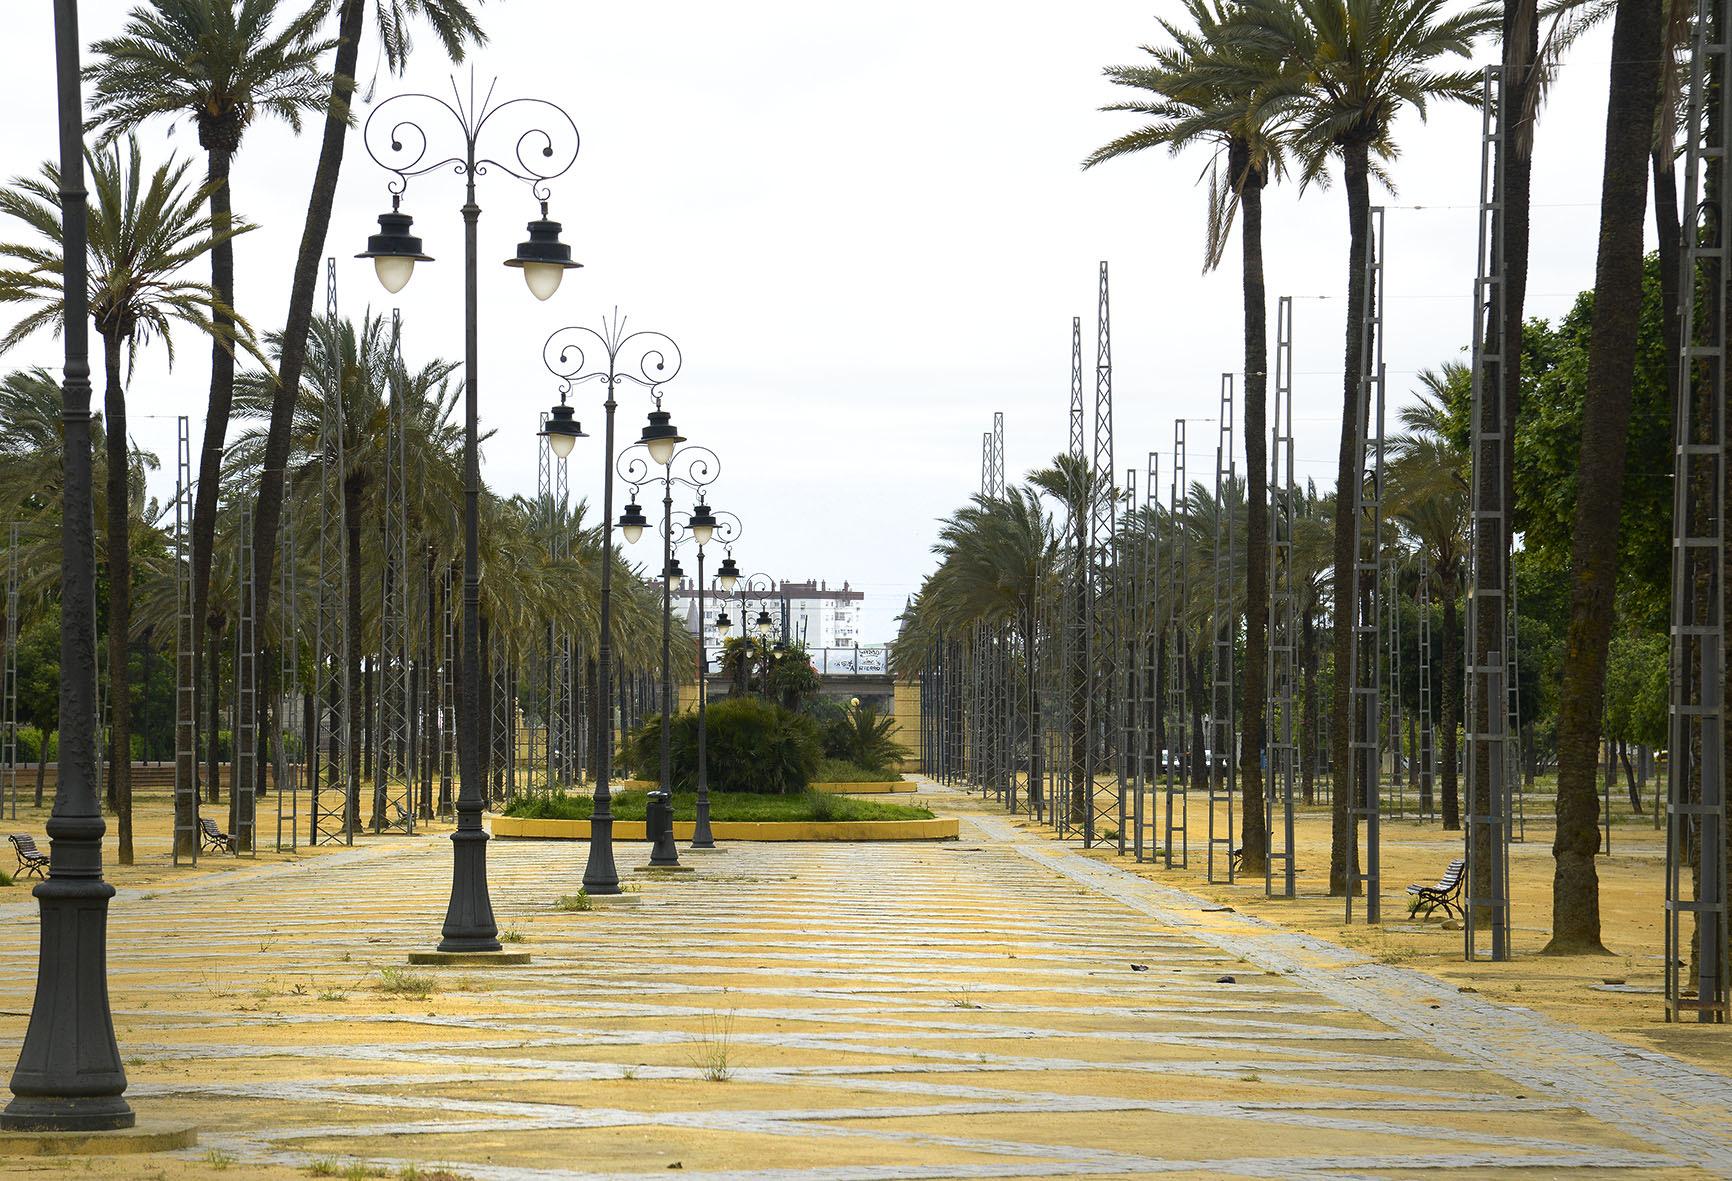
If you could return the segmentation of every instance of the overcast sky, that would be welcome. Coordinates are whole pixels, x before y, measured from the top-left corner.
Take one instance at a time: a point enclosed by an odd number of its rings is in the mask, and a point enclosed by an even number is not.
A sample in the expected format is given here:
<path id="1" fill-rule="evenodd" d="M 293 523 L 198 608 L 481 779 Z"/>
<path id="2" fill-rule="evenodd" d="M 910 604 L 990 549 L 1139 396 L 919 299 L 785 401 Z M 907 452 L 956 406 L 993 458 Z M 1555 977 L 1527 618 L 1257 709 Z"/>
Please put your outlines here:
<path id="1" fill-rule="evenodd" d="M 1174 417 L 1190 418 L 1191 476 L 1211 480 L 1219 375 L 1242 364 L 1236 252 L 1217 274 L 1200 275 L 1204 156 L 1147 155 L 1080 172 L 1081 157 L 1135 123 L 1095 109 L 1122 96 L 1099 76 L 1102 65 L 1133 61 L 1177 0 L 1095 0 L 1071 4 L 893 0 L 868 6 L 775 2 L 500 0 L 482 9 L 492 43 L 471 57 L 480 85 L 498 77 L 496 96 L 551 98 L 571 112 L 584 138 L 577 165 L 555 185 L 551 211 L 583 266 L 543 305 L 503 266 L 536 209 L 522 185 L 498 173 L 481 179 L 481 389 L 485 478 L 500 491 L 534 493 L 536 416 L 557 397 L 540 344 L 559 325 L 596 324 L 617 305 L 634 326 L 668 332 L 684 349 L 684 371 L 665 391 L 676 425 L 723 460 L 710 502 L 743 518 L 740 565 L 781 578 L 845 580 L 867 591 L 866 639 L 889 639 L 895 614 L 929 568 L 936 520 L 978 488 L 980 435 L 1002 409 L 1012 479 L 1064 448 L 1071 316 L 1081 315 L 1092 354 L 1097 262 L 1111 262 L 1118 468 L 1143 467 L 1151 449 L 1169 471 Z M 1428 124 L 1404 118 L 1388 219 L 1387 359 L 1392 397 L 1405 397 L 1417 371 L 1458 355 L 1467 341 L 1475 249 L 1478 115 L 1437 108 Z M 1345 197 L 1339 185 L 1303 194 L 1285 185 L 1264 202 L 1272 333 L 1275 296 L 1296 295 L 1296 426 L 1299 475 L 1332 486 L 1339 419 L 1346 236 Z M 351 135 L 326 253 L 337 257 L 342 311 L 403 309 L 406 357 L 461 356 L 462 183 L 444 172 L 414 181 L 404 204 L 435 258 L 394 301 L 355 254 L 388 203 L 384 174 Z M 1603 32 L 1575 49 L 1540 121 L 1529 314 L 1556 316 L 1593 277 L 1608 45 Z M 235 209 L 262 227 L 237 243 L 237 304 L 260 332 L 280 328 L 319 138 L 264 122 L 249 130 L 231 176 Z M 33 171 L 55 151 L 50 6 L 8 4 L 0 168 L 7 177 Z M 136 442 L 164 459 L 154 490 L 172 492 L 175 414 L 191 414 L 196 446 L 208 389 L 207 353 L 188 331 L 172 373 L 153 347 L 128 393 Z M 405 79 L 386 77 L 373 42 L 362 48 L 362 81 L 379 101 L 404 89 L 449 93 L 451 68 L 425 35 Z M 600 503 L 599 437 L 573 452 L 571 489 Z M 146 139 L 149 155 L 199 153 L 191 127 L 160 125 Z M 127 4 L 84 3 L 85 42 L 119 29 Z M 58 344 L 45 336 L 7 360 L 58 365 Z M 620 408 L 621 435 L 634 438 L 648 400 L 633 393 Z M 602 416 L 591 386 L 578 415 L 594 434 Z"/>

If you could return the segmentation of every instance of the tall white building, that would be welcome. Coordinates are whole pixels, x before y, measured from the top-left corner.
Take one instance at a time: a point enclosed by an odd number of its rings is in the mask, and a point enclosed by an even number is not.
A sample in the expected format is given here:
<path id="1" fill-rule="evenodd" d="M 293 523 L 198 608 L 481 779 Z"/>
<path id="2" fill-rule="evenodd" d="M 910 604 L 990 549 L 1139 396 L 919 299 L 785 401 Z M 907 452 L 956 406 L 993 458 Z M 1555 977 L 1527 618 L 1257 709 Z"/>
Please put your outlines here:
<path id="1" fill-rule="evenodd" d="M 751 618 L 761 609 L 768 610 L 776 624 L 776 634 L 804 644 L 808 650 L 858 647 L 864 595 L 844 581 L 838 588 L 829 588 L 826 579 L 801 582 L 782 581 L 765 590 L 749 592 L 747 604 Z M 720 642 L 715 629 L 716 616 L 725 610 L 734 622 L 736 636 L 750 619 L 743 619 L 739 593 L 724 594 L 713 580 L 705 590 L 703 632 L 706 647 L 713 648 Z M 689 631 L 697 633 L 697 586 L 687 578 L 674 591 L 676 618 L 683 618 Z"/>

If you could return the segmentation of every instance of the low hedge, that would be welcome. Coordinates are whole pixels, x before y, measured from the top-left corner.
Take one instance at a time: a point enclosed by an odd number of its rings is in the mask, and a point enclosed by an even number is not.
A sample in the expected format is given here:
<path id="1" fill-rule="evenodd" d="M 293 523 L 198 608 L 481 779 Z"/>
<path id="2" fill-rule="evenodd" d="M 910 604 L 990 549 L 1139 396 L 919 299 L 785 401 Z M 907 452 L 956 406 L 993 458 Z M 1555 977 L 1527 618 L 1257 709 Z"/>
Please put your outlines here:
<path id="1" fill-rule="evenodd" d="M 714 794 L 711 798 L 711 820 L 719 822 L 912 820 L 932 818 L 933 814 L 926 808 L 812 792 L 781 794 L 739 792 Z M 586 820 L 591 817 L 593 801 L 588 794 L 543 793 L 518 799 L 506 809 L 504 815 L 527 819 Z M 617 820 L 640 821 L 646 817 L 647 793 L 634 790 L 613 795 L 612 810 Z M 673 798 L 675 820 L 694 820 L 696 807 L 696 792 L 676 791 Z"/>
<path id="2" fill-rule="evenodd" d="M 870 769 L 844 759 L 826 758 L 821 760 L 813 781 L 821 783 L 856 783 L 897 782 L 902 780 L 902 776 L 897 772 L 888 768 Z"/>

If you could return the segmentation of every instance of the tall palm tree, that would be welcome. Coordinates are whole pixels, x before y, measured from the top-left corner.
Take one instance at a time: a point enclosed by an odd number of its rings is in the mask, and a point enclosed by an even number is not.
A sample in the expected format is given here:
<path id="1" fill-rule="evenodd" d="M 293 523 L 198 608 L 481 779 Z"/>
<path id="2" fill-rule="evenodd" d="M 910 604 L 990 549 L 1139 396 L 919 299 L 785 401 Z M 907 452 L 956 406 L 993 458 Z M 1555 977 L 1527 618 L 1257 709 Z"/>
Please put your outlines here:
<path id="1" fill-rule="evenodd" d="M 1301 187 L 1324 180 L 1331 161 L 1340 160 L 1346 192 L 1350 233 L 1344 357 L 1343 419 L 1338 461 L 1338 490 L 1355 488 L 1360 478 L 1358 456 L 1367 424 L 1358 421 L 1363 322 L 1369 298 L 1366 269 L 1372 178 L 1390 183 L 1383 166 L 1398 153 L 1392 130 L 1397 116 L 1410 106 L 1423 116 L 1432 100 L 1477 102 L 1480 82 L 1472 72 L 1438 70 L 1438 58 L 1469 56 L 1474 39 L 1495 23 L 1482 11 L 1447 13 L 1447 0 L 1244 0 L 1236 24 L 1254 47 L 1253 61 L 1273 56 L 1284 64 L 1286 77 L 1265 96 L 1291 120 L 1291 148 L 1301 167 Z M 1335 792 L 1330 879 L 1331 893 L 1346 893 L 1348 852 L 1355 839 L 1348 803 L 1355 797 L 1349 726 L 1335 725 L 1331 737 L 1339 789 Z M 1354 497 L 1337 495 L 1333 600 L 1340 615 L 1354 603 Z M 1333 636 L 1337 672 L 1351 667 L 1352 628 L 1337 625 Z M 1336 675 L 1332 713 L 1341 720 L 1352 716 L 1348 678 Z"/>
<path id="2" fill-rule="evenodd" d="M 366 30 L 367 0 L 339 0 L 336 45 L 321 147 L 290 288 L 288 309 L 282 334 L 266 441 L 259 475 L 255 514 L 255 586 L 271 586 L 297 396 L 301 390 L 320 261 L 323 255 L 348 131 L 361 40 Z M 410 27 L 418 21 L 431 30 L 452 61 L 461 61 L 468 45 L 484 45 L 486 38 L 473 11 L 481 0 L 373 0 L 374 24 L 388 71 L 400 75 L 410 54 Z"/>
<path id="3" fill-rule="evenodd" d="M 1388 474 L 1389 510 L 1396 522 L 1425 552 L 1433 585 L 1442 607 L 1439 753 L 1442 775 L 1442 822 L 1447 831 L 1461 828 L 1457 770 L 1457 729 L 1461 706 L 1461 664 L 1463 635 L 1459 603 L 1468 550 L 1468 457 L 1451 439 L 1449 403 L 1467 398 L 1472 373 L 1460 363 L 1449 362 L 1439 371 L 1427 370 L 1418 375 L 1422 386 L 1415 401 L 1399 411 L 1404 431 L 1392 440 Z"/>
<path id="4" fill-rule="evenodd" d="M 179 277 L 181 270 L 223 241 L 253 228 L 237 222 L 219 231 L 201 209 L 210 194 L 187 181 L 188 164 L 168 159 L 144 182 L 145 169 L 137 139 L 127 136 L 124 157 L 119 142 L 88 154 L 93 202 L 89 212 L 90 315 L 103 344 L 108 586 L 112 769 L 120 861 L 131 864 L 130 735 L 126 660 L 131 602 L 129 451 L 122 352 L 124 345 L 128 372 L 139 347 L 160 336 L 172 365 L 174 354 L 171 328 L 178 321 L 232 343 L 246 343 L 251 329 L 223 304 L 209 284 Z M 64 318 L 58 169 L 45 164 L 41 176 L 16 178 L 0 195 L 0 211 L 20 219 L 38 234 L 42 244 L 0 246 L 0 257 L 12 258 L 25 269 L 0 270 L 0 302 L 27 304 L 33 308 L 0 339 L 0 352 L 43 327 L 56 327 Z M 215 306 L 227 314 L 221 325 L 207 312 Z"/>
<path id="5" fill-rule="evenodd" d="M 1617 548 L 1639 319 L 1648 156 L 1662 73 L 1663 39 L 1660 6 L 1652 0 L 1619 0 L 1614 20 L 1599 239 L 1579 470 L 1596 474 L 1578 489 L 1572 546 L 1570 612 L 1558 722 L 1558 781 L 1552 937 L 1545 950 L 1552 953 L 1602 952 L 1596 858 L 1600 842 L 1596 770 L 1617 564 Z"/>
<path id="6" fill-rule="evenodd" d="M 1194 31 L 1161 19 L 1170 47 L 1144 47 L 1154 64 L 1107 67 L 1106 74 L 1115 83 L 1149 93 L 1149 98 L 1112 104 L 1103 109 L 1151 116 L 1153 121 L 1091 153 L 1083 167 L 1158 146 L 1174 152 L 1199 144 L 1213 150 L 1204 261 L 1205 274 L 1221 262 L 1236 212 L 1242 208 L 1241 232 L 1244 353 L 1244 424 L 1251 510 L 1246 539 L 1248 582 L 1240 764 L 1243 805 L 1242 848 L 1246 873 L 1262 873 L 1267 849 L 1261 779 L 1267 611 L 1267 451 L 1266 426 L 1267 340 L 1261 196 L 1264 186 L 1283 172 L 1281 110 L 1261 100 L 1263 91 L 1280 77 L 1281 60 L 1257 53 L 1255 42 L 1234 36 L 1232 3 L 1227 0 L 1184 0 Z"/>
<path id="7" fill-rule="evenodd" d="M 261 115 L 280 117 L 299 133 L 303 114 L 324 109 L 332 79 L 319 68 L 319 58 L 333 44 L 318 35 L 328 4 L 315 3 L 274 30 L 282 0 L 150 0 L 131 9 L 123 32 L 92 45 L 95 61 L 84 71 L 91 88 L 91 126 L 105 137 L 131 132 L 157 117 L 190 117 L 207 157 L 207 191 L 212 225 L 220 234 L 233 224 L 230 166 L 247 128 Z M 221 333 L 212 339 L 211 378 L 192 520 L 193 644 L 195 654 L 202 649 L 209 604 L 211 560 L 235 375 L 234 351 Z M 235 306 L 233 240 L 222 238 L 211 251 L 214 324 L 226 328 L 227 308 Z M 195 679 L 194 710 L 199 691 L 217 692 Z"/>

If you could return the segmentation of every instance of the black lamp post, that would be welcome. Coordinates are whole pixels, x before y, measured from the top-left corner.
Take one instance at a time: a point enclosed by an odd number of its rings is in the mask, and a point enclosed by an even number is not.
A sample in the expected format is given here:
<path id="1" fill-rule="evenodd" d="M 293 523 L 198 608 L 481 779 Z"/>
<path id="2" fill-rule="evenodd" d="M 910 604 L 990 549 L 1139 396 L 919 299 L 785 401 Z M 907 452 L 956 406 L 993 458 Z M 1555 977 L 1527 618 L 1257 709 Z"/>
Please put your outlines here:
<path id="1" fill-rule="evenodd" d="M 96 632 L 87 285 L 87 211 L 83 164 L 83 123 L 76 0 L 54 0 L 64 259 L 64 314 L 62 585 L 59 773 L 49 821 L 50 863 L 47 878 L 34 889 L 41 919 L 38 976 L 29 1024 L 10 1086 L 15 1096 L 0 1115 L 0 1128 L 12 1130 L 94 1131 L 132 1127 L 136 1116 L 124 1098 L 126 1079 L 113 1028 L 106 978 L 107 905 L 115 892 L 102 875 L 102 843 L 105 827 L 96 796 Z"/>
<path id="2" fill-rule="evenodd" d="M 612 693 L 612 625 L 614 424 L 618 390 L 622 383 L 641 385 L 653 394 L 680 372 L 681 354 L 673 339 L 657 332 L 625 332 L 625 320 L 617 316 L 599 332 L 582 326 L 557 329 L 543 345 L 544 364 L 560 381 L 561 406 L 567 393 L 580 383 L 599 381 L 605 386 L 604 425 L 601 598 L 598 631 L 598 712 L 594 761 L 596 777 L 588 858 L 582 882 L 591 896 L 621 894 L 612 847 L 611 762 L 613 754 Z M 620 526 L 630 541 L 640 534 L 647 521 L 635 503 L 629 510 L 635 522 Z"/>
<path id="3" fill-rule="evenodd" d="M 393 294 L 408 283 L 417 261 L 429 261 L 399 204 L 410 177 L 448 168 L 465 178 L 465 202 L 461 210 L 465 231 L 464 311 L 465 315 L 464 558 L 462 606 L 462 673 L 458 704 L 459 783 L 451 892 L 439 952 L 500 952 L 487 882 L 480 743 L 478 357 L 477 226 L 476 177 L 494 168 L 527 183 L 541 207 L 541 218 L 529 223 L 530 238 L 505 265 L 521 268 L 533 296 L 544 301 L 556 291 L 565 270 L 578 266 L 558 239 L 558 224 L 547 220 L 548 181 L 565 173 L 575 161 L 581 143 L 575 124 L 560 107 L 540 99 L 512 99 L 494 106 L 491 87 L 477 103 L 472 76 L 466 101 L 453 78 L 451 101 L 420 92 L 394 96 L 378 104 L 365 122 L 363 141 L 373 160 L 396 175 L 389 187 L 393 209 L 379 218 L 380 231 L 358 257 L 372 258 L 381 283 Z M 454 121 L 464 145 L 460 156 L 431 151 L 428 136 L 416 118 L 417 112 Z M 501 128 L 500 142 L 512 151 L 505 161 L 480 153 L 477 143 L 490 124 Z"/>
<path id="4" fill-rule="evenodd" d="M 661 408 L 659 395 L 638 444 L 622 453 L 618 465 L 620 477 L 633 486 L 635 507 L 635 490 L 648 480 L 659 480 L 663 486 L 663 615 L 662 622 L 660 748 L 660 789 L 673 793 L 671 769 L 671 716 L 672 706 L 671 639 L 672 589 L 683 575 L 673 552 L 672 491 L 676 484 L 700 490 L 719 477 L 719 461 L 714 452 L 703 446 L 678 447 L 685 440 L 672 425 L 669 413 Z M 670 841 L 665 857 L 658 848 L 648 864 L 659 869 L 678 866 L 677 851 Z M 661 475 L 654 475 L 652 464 L 661 466 Z"/>
<path id="5" fill-rule="evenodd" d="M 706 547 L 713 539 L 730 548 L 717 574 L 724 596 L 736 586 L 739 574 L 730 549 L 743 533 L 738 516 L 729 512 L 714 513 L 700 492 L 700 499 L 693 509 L 684 528 L 673 541 L 674 548 L 689 541 L 696 545 L 697 553 L 697 731 L 697 773 L 694 829 L 689 849 L 701 851 L 716 850 L 711 824 L 707 769 L 707 678 L 709 661 L 705 636 L 706 593 L 707 585 L 705 570 Z M 725 639 L 732 628 L 732 622 L 724 612 L 717 619 L 718 636 Z"/>

